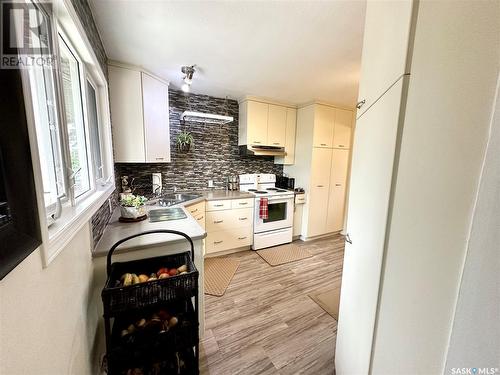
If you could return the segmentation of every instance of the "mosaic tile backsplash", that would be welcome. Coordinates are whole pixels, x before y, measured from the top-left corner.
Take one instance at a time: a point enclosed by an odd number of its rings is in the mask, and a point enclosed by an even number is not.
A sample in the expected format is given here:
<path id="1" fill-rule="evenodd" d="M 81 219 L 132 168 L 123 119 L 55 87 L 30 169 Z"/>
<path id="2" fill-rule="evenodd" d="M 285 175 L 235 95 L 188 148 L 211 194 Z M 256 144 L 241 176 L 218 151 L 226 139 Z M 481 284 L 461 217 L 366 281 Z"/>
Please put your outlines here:
<path id="1" fill-rule="evenodd" d="M 152 191 L 151 174 L 161 172 L 163 189 L 167 191 L 173 190 L 174 186 L 179 190 L 202 190 L 208 188 L 207 181 L 213 179 L 216 190 L 225 188 L 225 177 L 247 173 L 270 173 L 282 175 L 283 171 L 282 165 L 274 164 L 274 157 L 239 156 L 238 143 L 238 102 L 234 100 L 218 98 L 202 95 L 186 94 L 176 90 L 169 90 L 169 105 L 171 156 L 171 163 L 155 163 L 151 164 L 137 163 L 115 163 L 116 185 L 120 190 L 120 176 L 126 175 L 135 179 L 133 184 L 136 188 L 135 192 L 140 194 L 149 195 Z M 179 116 L 186 110 L 234 116 L 234 122 L 222 125 L 207 124 L 196 122 L 182 122 Z M 182 152 L 177 149 L 176 143 L 177 135 L 182 131 L 190 131 L 194 138 L 194 144 L 188 152 Z"/>

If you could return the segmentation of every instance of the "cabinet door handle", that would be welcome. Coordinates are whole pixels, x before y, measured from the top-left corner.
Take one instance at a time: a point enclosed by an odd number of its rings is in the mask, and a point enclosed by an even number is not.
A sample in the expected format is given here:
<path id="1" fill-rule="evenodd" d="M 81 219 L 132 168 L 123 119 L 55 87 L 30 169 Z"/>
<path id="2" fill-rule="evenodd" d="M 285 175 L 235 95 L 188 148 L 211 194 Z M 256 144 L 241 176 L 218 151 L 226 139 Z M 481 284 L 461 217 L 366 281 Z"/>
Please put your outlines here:
<path id="1" fill-rule="evenodd" d="M 341 186 L 341 184 L 335 184 L 335 186 Z"/>
<path id="2" fill-rule="evenodd" d="M 337 146 L 344 148 L 342 147 L 346 147 L 344 145 L 340 144 Z"/>
<path id="3" fill-rule="evenodd" d="M 245 236 L 243 237 L 238 237 L 238 240 L 242 240 L 248 238 Z"/>
<path id="4" fill-rule="evenodd" d="M 351 240 L 348 232 L 345 237 L 345 241 L 350 244 L 352 244 L 352 240 Z"/>
<path id="5" fill-rule="evenodd" d="M 280 145 L 280 143 L 274 142 L 273 145 Z"/>
<path id="6" fill-rule="evenodd" d="M 327 146 L 327 144 L 326 143 L 322 143 L 319 145 L 323 146 Z"/>
<path id="7" fill-rule="evenodd" d="M 221 204 L 214 204 L 214 207 L 222 207 L 225 205 Z"/>
<path id="8" fill-rule="evenodd" d="M 164 157 L 156 157 L 156 160 L 164 160 Z"/>
<path id="9" fill-rule="evenodd" d="M 247 217 L 240 217 L 239 219 L 240 221 L 247 220 Z"/>
<path id="10" fill-rule="evenodd" d="M 358 108 L 356 109 L 360 109 L 366 102 L 366 100 L 364 99 L 362 100 L 361 101 L 357 103 L 356 107 Z"/>
<path id="11" fill-rule="evenodd" d="M 219 241 L 215 241 L 212 243 L 216 244 L 219 244 L 223 242 L 223 240 Z"/>
<path id="12" fill-rule="evenodd" d="M 259 141 L 254 141 L 253 143 L 258 144 L 262 143 Z"/>
<path id="13" fill-rule="evenodd" d="M 202 216 L 196 220 L 199 220 L 197 221 L 204 219 L 204 216 Z"/>
<path id="14" fill-rule="evenodd" d="M 190 213 L 194 213 L 198 211 L 198 209 L 193 209 L 195 210 L 191 210 Z"/>
<path id="15" fill-rule="evenodd" d="M 240 202 L 239 205 L 246 205 L 249 203 L 247 202 Z"/>
<path id="16" fill-rule="evenodd" d="M 214 224 L 221 223 L 224 221 L 222 220 L 214 220 Z"/>
<path id="17" fill-rule="evenodd" d="M 317 185 L 317 187 L 321 187 L 320 188 L 325 186 L 323 185 Z"/>

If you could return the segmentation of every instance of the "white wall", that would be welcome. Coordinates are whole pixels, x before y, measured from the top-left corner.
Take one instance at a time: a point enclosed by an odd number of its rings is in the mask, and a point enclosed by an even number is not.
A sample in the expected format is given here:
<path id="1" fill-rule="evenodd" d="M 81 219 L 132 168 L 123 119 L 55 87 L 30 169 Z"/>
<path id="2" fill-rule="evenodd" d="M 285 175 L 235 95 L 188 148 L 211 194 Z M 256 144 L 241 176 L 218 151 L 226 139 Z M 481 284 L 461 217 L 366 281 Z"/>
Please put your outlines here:
<path id="1" fill-rule="evenodd" d="M 61 374 L 96 374 L 92 350 L 94 343 L 99 316 L 98 311 L 98 297 L 93 286 L 93 268 L 91 256 L 89 227 L 87 223 L 75 236 L 68 245 L 46 269 L 42 268 L 40 249 L 36 250 L 0 282 L 0 374 L 10 375 L 45 374 L 50 375 Z M 102 340 L 99 334 L 97 339 Z"/>
<path id="2" fill-rule="evenodd" d="M 496 111 L 492 126 L 492 130 L 479 190 L 479 194 L 475 209 L 465 266 L 455 316 L 447 359 L 445 375 L 451 373 L 453 368 L 467 368 L 471 367 L 482 368 L 500 368 L 500 280 L 499 276 L 500 264 L 500 132 L 500 94 L 497 88 Z"/>
<path id="3" fill-rule="evenodd" d="M 442 374 L 461 276 L 474 204 L 487 140 L 498 69 L 499 43 L 499 9 L 497 1 L 420 1 L 415 44 L 397 180 L 395 188 L 389 239 L 387 245 L 373 352 L 372 374 Z"/>

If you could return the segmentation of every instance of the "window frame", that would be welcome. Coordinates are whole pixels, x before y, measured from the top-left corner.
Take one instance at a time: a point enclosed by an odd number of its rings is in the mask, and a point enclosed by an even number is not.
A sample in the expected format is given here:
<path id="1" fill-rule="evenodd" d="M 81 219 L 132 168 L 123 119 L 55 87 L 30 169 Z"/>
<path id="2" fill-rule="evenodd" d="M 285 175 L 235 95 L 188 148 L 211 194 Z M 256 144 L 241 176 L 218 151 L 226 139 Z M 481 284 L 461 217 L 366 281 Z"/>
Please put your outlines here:
<path id="1" fill-rule="evenodd" d="M 39 154 L 33 108 L 30 77 L 26 70 L 22 71 L 23 87 L 25 99 L 32 158 L 42 239 L 41 251 L 44 268 L 49 265 L 83 226 L 89 223 L 92 216 L 110 197 L 115 190 L 114 168 L 108 84 L 106 75 L 102 68 L 72 3 L 62 0 L 53 0 L 50 18 L 52 53 L 59 60 L 59 34 L 62 34 L 63 40 L 79 62 L 79 77 L 82 112 L 91 189 L 75 200 L 70 184 L 68 166 L 71 166 L 66 118 L 59 67 L 52 70 L 54 79 L 54 94 L 56 102 L 56 116 L 59 122 L 64 180 L 67 198 L 63 204 L 62 216 L 49 227 L 43 193 L 44 189 L 39 158 Z M 94 163 L 90 138 L 88 105 L 87 80 L 91 83 L 96 95 L 96 102 L 99 137 L 99 147 L 102 165 L 102 179 L 97 180 L 94 171 Z M 30 0 L 36 5 L 45 10 L 43 2 L 36 0 Z"/>

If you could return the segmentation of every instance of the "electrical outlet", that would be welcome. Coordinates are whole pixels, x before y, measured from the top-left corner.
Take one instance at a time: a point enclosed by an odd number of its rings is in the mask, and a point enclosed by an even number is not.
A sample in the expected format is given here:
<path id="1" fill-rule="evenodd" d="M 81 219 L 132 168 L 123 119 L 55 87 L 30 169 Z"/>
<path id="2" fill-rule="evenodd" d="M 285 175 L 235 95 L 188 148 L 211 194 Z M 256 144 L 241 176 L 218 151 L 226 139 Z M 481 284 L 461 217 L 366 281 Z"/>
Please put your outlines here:
<path id="1" fill-rule="evenodd" d="M 213 188 L 214 186 L 213 180 L 208 180 L 208 186 L 209 188 Z"/>

